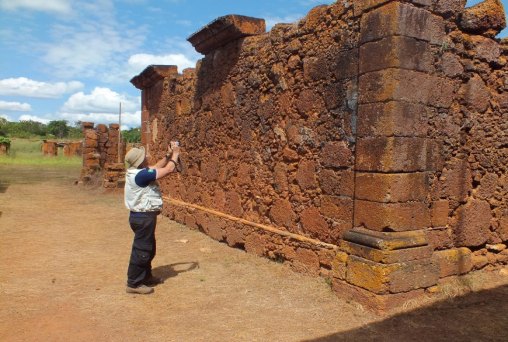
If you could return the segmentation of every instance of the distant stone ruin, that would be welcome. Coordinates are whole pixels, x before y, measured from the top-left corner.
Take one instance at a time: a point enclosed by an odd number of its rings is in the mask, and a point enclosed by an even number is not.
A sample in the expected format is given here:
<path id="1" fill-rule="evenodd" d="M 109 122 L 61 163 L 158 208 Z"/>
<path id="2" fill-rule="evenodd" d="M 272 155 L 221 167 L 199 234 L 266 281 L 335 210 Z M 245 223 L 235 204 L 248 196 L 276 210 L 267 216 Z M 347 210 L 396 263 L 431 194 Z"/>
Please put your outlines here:
<path id="1" fill-rule="evenodd" d="M 120 145 L 120 157 L 119 154 L 119 124 L 110 124 L 109 127 L 103 124 L 99 124 L 94 127 L 94 123 L 90 122 L 83 122 L 82 125 L 84 135 L 83 150 L 83 166 L 81 171 L 80 182 L 86 184 L 92 184 L 96 185 L 100 184 L 106 189 L 122 188 L 124 184 L 125 168 L 124 164 L 125 144 Z"/>
<path id="2" fill-rule="evenodd" d="M 10 151 L 10 142 L 5 141 L 1 141 L 0 144 L 0 155 L 8 155 Z"/>
<path id="3" fill-rule="evenodd" d="M 336 293 L 380 311 L 401 307 L 407 301 L 433 291 L 440 282 L 469 271 L 508 263 L 508 41 L 494 38 L 506 25 L 501 1 L 489 0 L 466 10 L 466 0 L 437 1 L 431 0 L 396 1 L 371 0 L 367 1 L 339 1 L 329 6 L 318 6 L 296 24 L 278 24 L 265 34 L 262 19 L 232 15 L 219 18 L 188 38 L 197 51 L 206 55 L 194 69 L 186 69 L 180 74 L 175 66 L 151 65 L 130 81 L 142 91 L 142 142 L 154 158 L 161 158 L 170 140 L 179 140 L 183 147 L 184 172 L 160 183 L 166 196 L 165 215 L 235 247 L 291 265 L 297 271 L 329 278 Z"/>
<path id="4" fill-rule="evenodd" d="M 41 151 L 44 156 L 58 156 L 58 148 L 62 148 L 64 156 L 68 157 L 77 156 L 81 156 L 82 152 L 82 141 L 72 142 L 62 142 L 50 140 L 43 140 L 41 147 Z"/>

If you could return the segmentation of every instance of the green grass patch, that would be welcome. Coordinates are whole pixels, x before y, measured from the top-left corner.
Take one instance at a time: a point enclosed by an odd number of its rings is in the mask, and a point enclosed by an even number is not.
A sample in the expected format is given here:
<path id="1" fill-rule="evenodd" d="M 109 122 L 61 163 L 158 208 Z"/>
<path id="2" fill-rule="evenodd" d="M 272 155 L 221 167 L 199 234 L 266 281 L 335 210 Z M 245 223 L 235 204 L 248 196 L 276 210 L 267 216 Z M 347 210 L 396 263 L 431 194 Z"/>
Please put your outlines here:
<path id="1" fill-rule="evenodd" d="M 38 139 L 24 139 L 12 138 L 11 140 L 9 156 L 0 156 L 0 165 L 39 165 L 71 167 L 82 165 L 82 158 L 78 156 L 69 157 L 63 156 L 63 149 L 59 148 L 58 154 L 56 157 L 52 156 L 44 156 L 41 151 L 42 141 Z"/>

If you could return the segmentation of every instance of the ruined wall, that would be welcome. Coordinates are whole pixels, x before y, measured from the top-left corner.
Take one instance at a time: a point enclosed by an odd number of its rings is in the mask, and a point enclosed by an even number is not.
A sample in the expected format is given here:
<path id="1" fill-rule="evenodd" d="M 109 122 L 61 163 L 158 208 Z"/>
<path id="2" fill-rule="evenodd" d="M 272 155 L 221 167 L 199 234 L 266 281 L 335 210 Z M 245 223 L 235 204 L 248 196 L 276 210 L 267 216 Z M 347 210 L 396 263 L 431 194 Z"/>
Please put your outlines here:
<path id="1" fill-rule="evenodd" d="M 69 142 L 63 143 L 63 152 L 66 157 L 79 156 L 83 155 L 82 154 L 82 145 L 83 145 L 82 141 L 77 141 L 79 142 Z"/>
<path id="2" fill-rule="evenodd" d="M 10 142 L 1 142 L 0 145 L 0 155 L 9 155 L 10 147 Z"/>
<path id="3" fill-rule="evenodd" d="M 58 154 L 58 145 L 56 141 L 44 140 L 43 141 L 41 147 L 41 151 L 44 156 L 57 156 Z"/>
<path id="4" fill-rule="evenodd" d="M 335 291 L 380 310 L 393 308 L 435 286 L 441 278 L 468 272 L 474 267 L 506 262 L 506 167 L 506 43 L 492 38 L 505 24 L 501 2 L 494 0 L 466 10 L 464 0 L 369 1 L 343 2 L 315 8 L 300 23 L 275 26 L 269 33 L 261 34 L 256 18 L 221 17 L 189 38 L 197 50 L 205 54 L 195 70 L 185 69 L 181 75 L 172 66 L 150 66 L 131 82 L 142 91 L 143 142 L 156 158 L 162 156 L 170 139 L 182 141 L 184 173 L 162 182 L 163 191 L 168 195 L 165 214 L 232 246 L 288 263 L 299 271 L 331 277 Z"/>
<path id="5" fill-rule="evenodd" d="M 502 252 L 508 240 L 508 185 L 507 180 L 508 146 L 507 120 L 508 116 L 508 40 L 499 41 L 493 37 L 505 26 L 505 15 L 500 1 L 488 1 L 463 11 L 459 7 L 446 22 L 447 35 L 441 46 L 436 46 L 432 52 L 435 57 L 431 71 L 452 83 L 454 92 L 447 108 L 434 110 L 429 118 L 429 135 L 438 140 L 443 164 L 431 179 L 431 199 L 435 230 L 431 232 L 430 239 L 435 249 L 442 249 L 466 247 L 472 250 L 472 267 L 481 268 L 487 264 L 508 263 L 508 253 Z"/>
<path id="6" fill-rule="evenodd" d="M 94 123 L 88 122 L 83 122 L 82 125 L 84 135 L 83 148 L 83 166 L 81 172 L 80 181 L 84 183 L 94 183 L 101 182 L 105 188 L 123 187 L 124 167 L 123 163 L 125 152 L 125 145 L 120 146 L 120 160 L 118 154 L 119 124 L 110 124 L 109 127 L 103 124 L 99 124 L 94 127 Z"/>

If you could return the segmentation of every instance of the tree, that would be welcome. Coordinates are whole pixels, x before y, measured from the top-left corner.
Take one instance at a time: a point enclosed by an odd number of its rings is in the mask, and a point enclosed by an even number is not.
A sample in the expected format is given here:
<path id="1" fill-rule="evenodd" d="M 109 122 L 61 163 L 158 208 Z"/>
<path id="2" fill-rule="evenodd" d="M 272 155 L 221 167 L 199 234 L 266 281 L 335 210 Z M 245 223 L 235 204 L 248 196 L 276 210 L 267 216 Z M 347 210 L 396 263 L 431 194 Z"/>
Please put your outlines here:
<path id="1" fill-rule="evenodd" d="M 58 138 L 62 138 L 67 136 L 69 132 L 69 127 L 66 120 L 53 120 L 48 123 L 47 128 L 47 133 L 51 134 Z"/>
<path id="2" fill-rule="evenodd" d="M 6 118 L 0 117 L 0 137 L 3 136 L 7 136 L 7 126 L 8 122 Z"/>
<path id="3" fill-rule="evenodd" d="M 122 131 L 122 139 L 127 142 L 132 143 L 136 143 L 141 142 L 141 129 L 139 128 L 130 128 L 132 129 Z"/>

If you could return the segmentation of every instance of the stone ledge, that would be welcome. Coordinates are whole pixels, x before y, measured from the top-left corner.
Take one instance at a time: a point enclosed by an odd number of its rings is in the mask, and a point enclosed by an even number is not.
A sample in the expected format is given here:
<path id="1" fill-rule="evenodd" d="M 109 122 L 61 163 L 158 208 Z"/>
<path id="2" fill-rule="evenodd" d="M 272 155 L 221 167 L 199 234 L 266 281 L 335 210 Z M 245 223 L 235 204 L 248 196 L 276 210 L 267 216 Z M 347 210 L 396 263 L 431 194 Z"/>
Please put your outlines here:
<path id="1" fill-rule="evenodd" d="M 142 72 L 139 75 L 132 78 L 130 82 L 137 88 L 141 90 L 152 87 L 155 83 L 167 77 L 174 75 L 178 75 L 178 71 L 177 66 L 169 65 L 150 65 Z"/>
<path id="2" fill-rule="evenodd" d="M 356 256 L 375 262 L 385 264 L 389 264 L 416 260 L 430 258 L 432 255 L 432 248 L 429 246 L 424 246 L 393 250 L 382 250 L 346 241 L 341 241 L 340 249 L 347 254 Z"/>
<path id="3" fill-rule="evenodd" d="M 266 32 L 266 27 L 264 19 L 250 17 L 238 15 L 227 15 L 218 18 L 207 25 L 187 38 L 188 41 L 192 44 L 196 51 L 205 55 L 220 47 L 225 45 L 230 42 L 243 37 L 262 34 Z"/>
<path id="4" fill-rule="evenodd" d="M 363 228 L 354 228 L 345 233 L 343 240 L 347 241 L 381 250 L 392 250 L 417 247 L 429 245 L 424 231 L 420 230 L 401 232 L 378 232 Z"/>

